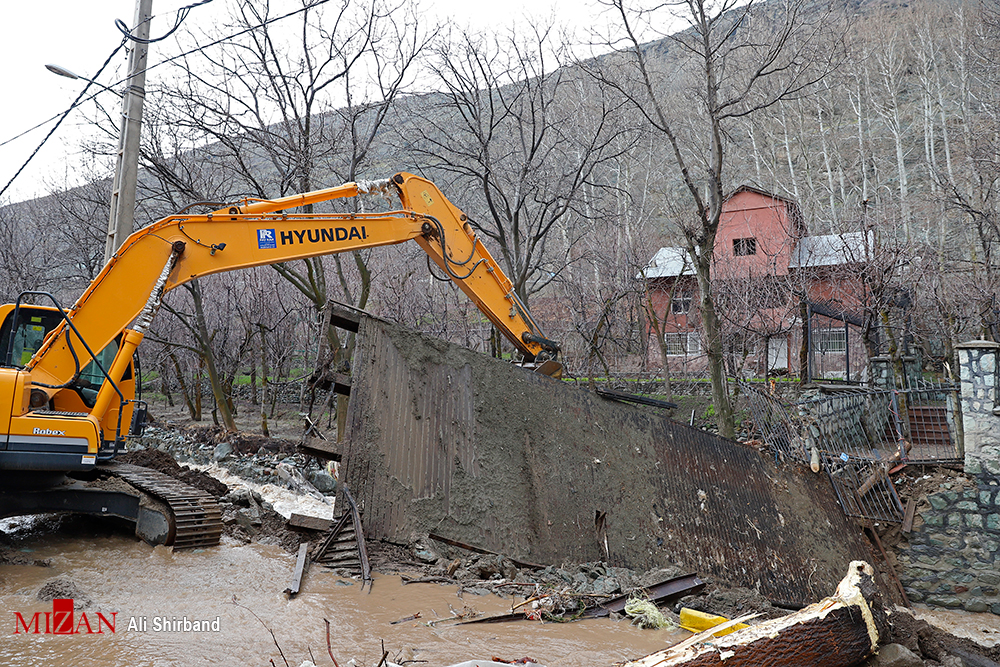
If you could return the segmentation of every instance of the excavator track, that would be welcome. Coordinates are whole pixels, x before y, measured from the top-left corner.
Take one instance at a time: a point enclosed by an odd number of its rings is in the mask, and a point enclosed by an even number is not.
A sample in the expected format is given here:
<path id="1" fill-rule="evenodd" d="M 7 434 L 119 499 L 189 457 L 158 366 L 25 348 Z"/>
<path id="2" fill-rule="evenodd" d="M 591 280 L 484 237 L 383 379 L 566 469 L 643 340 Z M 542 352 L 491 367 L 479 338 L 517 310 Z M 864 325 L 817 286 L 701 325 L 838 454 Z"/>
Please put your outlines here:
<path id="1" fill-rule="evenodd" d="M 157 471 L 134 465 L 115 462 L 101 466 L 102 470 L 125 481 L 168 505 L 173 515 L 172 541 L 173 551 L 218 545 L 223 529 L 221 510 L 215 499 L 207 493 Z"/>

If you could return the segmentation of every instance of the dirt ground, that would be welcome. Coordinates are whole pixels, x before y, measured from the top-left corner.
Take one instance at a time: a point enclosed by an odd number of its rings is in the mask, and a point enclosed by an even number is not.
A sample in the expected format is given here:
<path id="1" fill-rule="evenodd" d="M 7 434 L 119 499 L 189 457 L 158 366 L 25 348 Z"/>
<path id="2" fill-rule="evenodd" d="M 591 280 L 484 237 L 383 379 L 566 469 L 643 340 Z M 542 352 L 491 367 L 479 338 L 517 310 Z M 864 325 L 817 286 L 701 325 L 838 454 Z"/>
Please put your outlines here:
<path id="1" fill-rule="evenodd" d="M 298 404 L 277 404 L 273 417 L 267 419 L 269 438 L 262 435 L 260 407 L 247 401 L 237 401 L 237 414 L 233 416 L 239 429 L 235 441 L 227 437 L 232 442 L 238 442 L 238 453 L 252 453 L 263 447 L 271 451 L 292 451 L 304 432 L 305 420 L 300 414 Z M 199 441 L 206 443 L 217 443 L 226 432 L 221 426 L 215 425 L 210 410 L 204 410 L 202 421 L 194 421 L 183 405 L 170 406 L 161 396 L 151 399 L 149 407 L 152 424 L 165 425 L 182 428 L 193 434 L 197 434 Z M 319 410 L 315 410 L 314 415 L 317 426 L 326 435 L 335 436 L 335 425 L 327 435 L 328 418 L 319 416 Z"/>

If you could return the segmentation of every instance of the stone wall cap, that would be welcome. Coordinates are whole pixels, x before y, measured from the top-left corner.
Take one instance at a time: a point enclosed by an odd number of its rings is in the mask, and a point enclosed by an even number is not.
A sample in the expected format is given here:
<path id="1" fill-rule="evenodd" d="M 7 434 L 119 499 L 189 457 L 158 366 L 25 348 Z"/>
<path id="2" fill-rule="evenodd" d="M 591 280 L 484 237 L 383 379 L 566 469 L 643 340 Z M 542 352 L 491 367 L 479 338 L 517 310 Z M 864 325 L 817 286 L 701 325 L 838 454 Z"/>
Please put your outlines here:
<path id="1" fill-rule="evenodd" d="M 995 349 L 1000 349 L 1000 343 L 984 340 L 975 340 L 966 342 L 959 343 L 954 346 L 957 349 L 974 349 L 978 348 Z"/>

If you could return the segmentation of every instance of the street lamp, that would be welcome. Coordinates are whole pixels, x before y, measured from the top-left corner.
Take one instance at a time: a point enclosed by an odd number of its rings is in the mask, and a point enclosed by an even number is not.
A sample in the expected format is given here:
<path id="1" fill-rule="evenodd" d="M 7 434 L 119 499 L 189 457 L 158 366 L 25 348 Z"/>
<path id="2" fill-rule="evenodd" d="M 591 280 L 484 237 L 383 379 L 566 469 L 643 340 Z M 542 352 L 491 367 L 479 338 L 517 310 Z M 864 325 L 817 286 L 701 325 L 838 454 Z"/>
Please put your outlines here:
<path id="1" fill-rule="evenodd" d="M 98 86 L 117 95 L 121 96 L 122 94 L 94 80 L 78 75 L 67 69 L 54 64 L 46 64 L 45 67 L 51 72 L 60 76 L 75 80 L 83 80 Z"/>

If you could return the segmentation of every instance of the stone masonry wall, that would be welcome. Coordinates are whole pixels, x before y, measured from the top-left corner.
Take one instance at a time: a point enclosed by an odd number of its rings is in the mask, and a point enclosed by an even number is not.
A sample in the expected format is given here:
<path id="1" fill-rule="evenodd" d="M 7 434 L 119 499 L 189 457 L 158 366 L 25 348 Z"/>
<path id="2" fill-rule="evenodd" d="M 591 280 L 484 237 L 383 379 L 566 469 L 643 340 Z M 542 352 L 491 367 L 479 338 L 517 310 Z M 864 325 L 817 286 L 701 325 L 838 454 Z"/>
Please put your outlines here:
<path id="1" fill-rule="evenodd" d="M 965 438 L 965 469 L 968 474 L 975 475 L 985 474 L 994 477 L 1000 476 L 1000 404 L 998 400 L 998 359 L 1000 355 L 1000 344 L 988 341 L 974 341 L 957 345 L 961 375 L 963 419 Z"/>
<path id="2" fill-rule="evenodd" d="M 995 478 L 981 476 L 977 478 L 958 478 L 943 485 L 940 491 L 921 498 L 917 508 L 913 529 L 898 551 L 899 577 L 911 601 L 945 608 L 959 608 L 972 612 L 990 612 L 1000 615 L 1000 482 Z"/>
<path id="3" fill-rule="evenodd" d="M 1000 345 L 987 341 L 973 341 L 957 346 L 961 375 L 965 462 L 965 477 L 956 477 L 936 491 L 919 498 L 912 531 L 898 549 L 899 576 L 911 600 L 937 606 L 1000 614 L 1000 412 L 997 386 Z"/>

